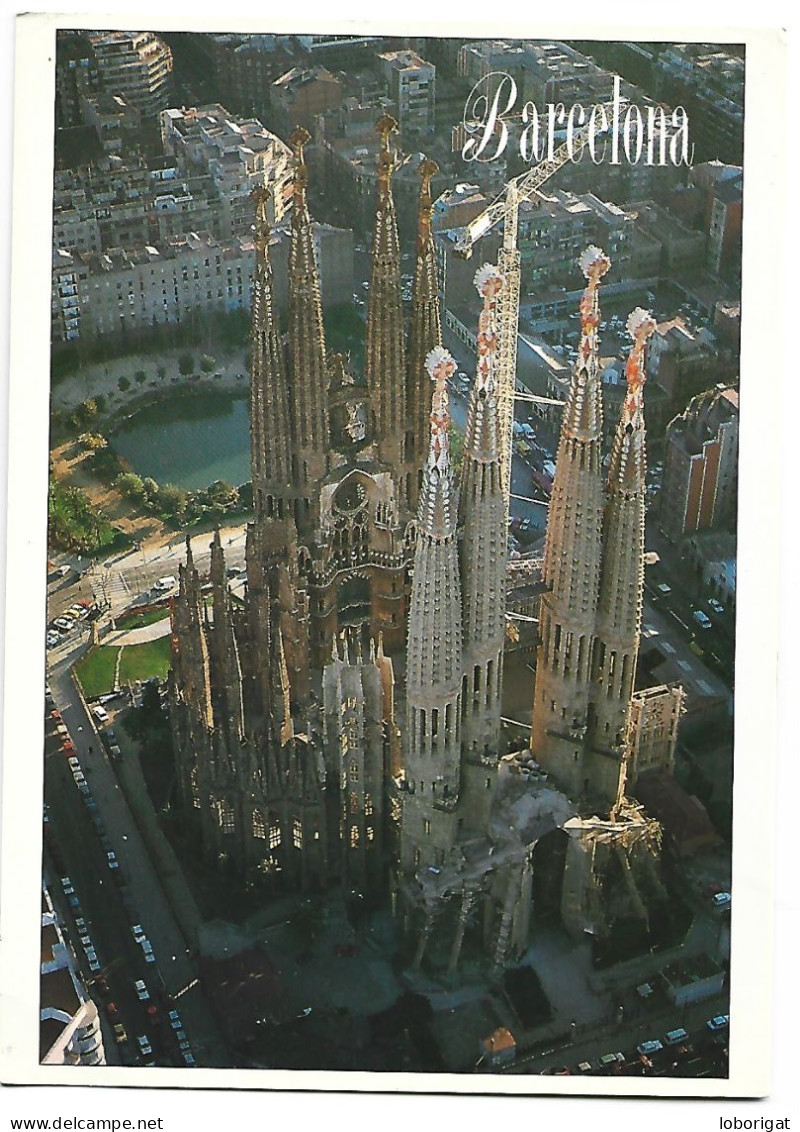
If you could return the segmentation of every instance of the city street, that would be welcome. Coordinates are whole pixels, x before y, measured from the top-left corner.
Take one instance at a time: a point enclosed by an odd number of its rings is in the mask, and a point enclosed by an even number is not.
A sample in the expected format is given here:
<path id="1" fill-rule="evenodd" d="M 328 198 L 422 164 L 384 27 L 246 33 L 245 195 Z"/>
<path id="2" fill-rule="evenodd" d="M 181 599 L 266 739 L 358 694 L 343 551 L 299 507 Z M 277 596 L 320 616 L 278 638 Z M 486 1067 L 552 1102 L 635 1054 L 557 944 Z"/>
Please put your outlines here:
<path id="1" fill-rule="evenodd" d="M 104 829 L 107 851 L 74 784 L 70 780 L 66 759 L 59 753 L 49 755 L 46 763 L 45 790 L 53 835 L 91 926 L 98 956 L 109 973 L 119 1008 L 131 1018 L 142 1012 L 133 998 L 132 980 L 145 977 L 149 987 L 179 1000 L 187 1034 L 204 1065 L 229 1065 L 219 1032 L 196 980 L 198 974 L 191 954 L 197 942 L 182 930 L 173 912 L 122 791 L 104 745 L 68 674 L 72 656 L 66 655 L 48 672 L 51 692 L 67 728 Z M 146 963 L 141 949 L 135 944 L 130 928 L 140 922 L 153 947 L 156 963 Z M 115 878 L 105 858 L 108 851 L 115 853 L 120 868 Z M 142 1032 L 129 1020 L 128 1031 Z M 57 877 L 53 888 L 59 892 Z"/>

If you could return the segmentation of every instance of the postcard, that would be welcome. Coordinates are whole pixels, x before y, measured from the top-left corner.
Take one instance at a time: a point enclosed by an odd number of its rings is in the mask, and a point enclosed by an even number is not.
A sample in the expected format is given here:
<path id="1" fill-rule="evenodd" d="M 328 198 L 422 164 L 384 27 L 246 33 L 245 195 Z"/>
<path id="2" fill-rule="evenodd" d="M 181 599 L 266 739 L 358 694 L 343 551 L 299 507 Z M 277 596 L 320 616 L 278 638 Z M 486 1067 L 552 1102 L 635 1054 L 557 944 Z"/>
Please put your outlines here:
<path id="1" fill-rule="evenodd" d="M 3 1080 L 20 1084 L 612 1097 L 763 1097 L 770 1091 L 771 848 L 774 827 L 777 515 L 763 486 L 777 476 L 761 327 L 779 302 L 766 252 L 780 216 L 780 139 L 763 73 L 783 74 L 780 36 L 744 30 L 687 35 L 540 26 L 535 19 L 452 27 L 230 20 L 136 28 L 135 18 L 25 16 L 18 18 L 10 400 L 3 876 Z"/>

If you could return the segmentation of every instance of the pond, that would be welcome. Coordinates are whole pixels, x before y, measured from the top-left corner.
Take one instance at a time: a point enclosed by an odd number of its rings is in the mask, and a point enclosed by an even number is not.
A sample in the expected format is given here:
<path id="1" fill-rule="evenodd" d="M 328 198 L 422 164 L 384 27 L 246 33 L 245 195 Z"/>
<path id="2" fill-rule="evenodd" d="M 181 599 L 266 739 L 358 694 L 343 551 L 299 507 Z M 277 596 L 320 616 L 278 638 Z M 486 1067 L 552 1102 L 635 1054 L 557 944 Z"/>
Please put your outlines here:
<path id="1" fill-rule="evenodd" d="M 203 488 L 220 479 L 237 486 L 250 480 L 249 404 L 247 397 L 235 398 L 231 395 L 203 393 L 190 396 L 179 396 L 152 404 L 138 411 L 111 436 L 115 451 L 142 477 L 151 477 L 161 484 L 169 483 L 190 490 Z"/>

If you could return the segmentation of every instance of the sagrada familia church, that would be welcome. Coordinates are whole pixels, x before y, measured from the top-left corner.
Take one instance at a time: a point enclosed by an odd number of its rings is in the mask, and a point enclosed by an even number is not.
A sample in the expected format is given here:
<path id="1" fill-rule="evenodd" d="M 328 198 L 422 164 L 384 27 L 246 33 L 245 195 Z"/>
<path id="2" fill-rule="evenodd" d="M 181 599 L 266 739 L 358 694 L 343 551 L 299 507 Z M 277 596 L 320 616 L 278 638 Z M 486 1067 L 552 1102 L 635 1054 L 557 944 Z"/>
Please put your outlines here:
<path id="1" fill-rule="evenodd" d="M 458 476 L 451 461 L 448 381 L 457 367 L 442 345 L 430 186 L 436 165 L 422 161 L 414 289 L 408 334 L 403 319 L 400 252 L 392 191 L 391 117 L 378 121 L 381 144 L 363 375 L 349 372 L 347 358 L 327 352 L 307 190 L 306 131 L 294 132 L 295 175 L 289 268 L 288 327 L 282 332 L 275 304 L 266 193 L 256 192 L 256 267 L 252 308 L 251 459 L 255 515 L 247 534 L 245 600 L 230 596 L 220 535 L 213 540 L 208 602 L 189 548 L 173 607 L 170 712 L 182 806 L 209 864 L 271 877 L 277 892 L 320 893 L 338 885 L 387 902 L 410 936 L 415 965 L 437 961 L 456 972 L 468 928 L 492 963 L 501 966 L 525 952 L 542 900 L 554 906 L 570 934 L 606 937 L 618 919 L 648 920 L 666 896 L 661 877 L 661 828 L 635 799 L 635 777 L 643 767 L 671 766 L 683 691 L 670 687 L 634 690 L 643 597 L 645 493 L 644 351 L 655 322 L 639 309 L 629 319 L 628 389 L 610 455 L 602 453 L 602 405 L 598 355 L 599 290 L 610 261 L 597 247 L 584 252 L 580 347 L 564 409 L 541 576 L 529 746 L 511 753 L 502 720 L 508 595 L 515 583 L 508 557 L 507 503 L 502 484 L 495 367 L 502 272 L 485 264 L 474 277 L 481 300 L 476 371 Z"/>

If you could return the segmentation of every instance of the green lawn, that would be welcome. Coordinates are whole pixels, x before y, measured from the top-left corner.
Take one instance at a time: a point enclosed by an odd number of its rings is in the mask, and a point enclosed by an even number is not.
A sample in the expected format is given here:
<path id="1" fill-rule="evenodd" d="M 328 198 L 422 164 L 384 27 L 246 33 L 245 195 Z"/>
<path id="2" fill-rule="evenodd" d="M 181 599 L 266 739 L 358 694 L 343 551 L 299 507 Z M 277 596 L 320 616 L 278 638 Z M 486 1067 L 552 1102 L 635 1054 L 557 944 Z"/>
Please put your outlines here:
<path id="1" fill-rule="evenodd" d="M 124 615 L 116 620 L 116 627 L 120 630 L 126 630 L 144 627 L 151 624 L 159 621 L 169 616 L 170 610 L 168 606 L 164 607 L 132 612 Z"/>
<path id="2" fill-rule="evenodd" d="M 101 646 L 93 649 L 75 668 L 85 695 L 89 698 L 103 694 L 113 690 L 115 668 L 119 646 Z"/>
<path id="3" fill-rule="evenodd" d="M 155 676 L 164 681 L 170 665 L 170 636 L 168 635 L 154 641 L 133 645 L 124 646 L 119 671 L 119 685 L 133 684 L 138 680 L 143 681 Z M 101 646 L 94 649 L 77 665 L 76 670 L 85 695 L 90 698 L 113 691 L 115 669 L 120 646 Z"/>
<path id="4" fill-rule="evenodd" d="M 138 680 L 143 681 L 155 676 L 164 681 L 170 666 L 171 652 L 171 637 L 167 635 L 153 641 L 125 646 L 120 664 L 119 682 L 121 686 L 133 683 Z"/>

